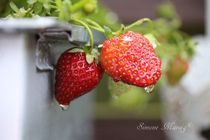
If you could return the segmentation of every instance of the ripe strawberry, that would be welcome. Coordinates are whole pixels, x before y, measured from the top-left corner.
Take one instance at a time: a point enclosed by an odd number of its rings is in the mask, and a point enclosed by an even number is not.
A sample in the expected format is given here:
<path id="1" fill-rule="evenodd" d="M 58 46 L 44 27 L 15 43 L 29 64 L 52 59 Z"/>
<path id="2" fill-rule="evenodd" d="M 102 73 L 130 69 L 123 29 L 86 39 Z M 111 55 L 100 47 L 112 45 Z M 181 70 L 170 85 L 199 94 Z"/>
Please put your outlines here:
<path id="1" fill-rule="evenodd" d="M 151 43 L 143 35 L 129 31 L 128 32 L 123 34 L 119 36 L 114 37 L 107 40 L 103 43 L 103 47 L 101 51 L 100 60 L 100 62 L 106 73 L 110 76 L 116 81 L 122 81 L 129 84 L 135 85 L 141 87 L 146 87 L 150 85 L 155 84 L 160 77 L 161 75 L 161 62 L 159 58 L 157 57 L 154 49 Z"/>
<path id="2" fill-rule="evenodd" d="M 168 65 L 169 67 L 166 72 L 166 76 L 169 84 L 172 85 L 172 86 L 177 84 L 181 79 L 187 71 L 188 69 L 188 62 L 179 56 L 178 56 L 172 61 L 170 61 Z"/>
<path id="3" fill-rule="evenodd" d="M 100 81 L 102 77 L 103 72 L 102 70 L 97 64 L 95 59 L 92 59 L 92 62 L 88 63 L 86 59 L 86 54 L 83 52 L 70 52 L 73 50 L 66 50 L 60 57 L 57 63 L 56 68 L 56 74 L 55 93 L 55 97 L 61 106 L 62 105 L 68 105 L 71 101 L 80 96 L 85 94 L 91 90 L 96 87 L 96 86 Z"/>

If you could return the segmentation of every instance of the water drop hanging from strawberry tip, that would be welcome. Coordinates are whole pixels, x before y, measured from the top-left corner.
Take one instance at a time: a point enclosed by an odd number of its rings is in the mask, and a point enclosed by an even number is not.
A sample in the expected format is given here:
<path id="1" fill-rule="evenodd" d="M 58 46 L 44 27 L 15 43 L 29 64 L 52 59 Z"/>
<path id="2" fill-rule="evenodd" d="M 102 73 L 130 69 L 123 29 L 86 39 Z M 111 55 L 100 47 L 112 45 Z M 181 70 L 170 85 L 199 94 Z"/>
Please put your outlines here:
<path id="1" fill-rule="evenodd" d="M 144 88 L 144 89 L 146 92 L 147 93 L 151 94 L 154 90 L 155 85 L 151 85 L 149 86 Z"/>
<path id="2" fill-rule="evenodd" d="M 60 104 L 59 106 L 60 106 L 63 111 L 64 111 L 68 110 L 69 106 L 70 105 L 64 105 Z"/>

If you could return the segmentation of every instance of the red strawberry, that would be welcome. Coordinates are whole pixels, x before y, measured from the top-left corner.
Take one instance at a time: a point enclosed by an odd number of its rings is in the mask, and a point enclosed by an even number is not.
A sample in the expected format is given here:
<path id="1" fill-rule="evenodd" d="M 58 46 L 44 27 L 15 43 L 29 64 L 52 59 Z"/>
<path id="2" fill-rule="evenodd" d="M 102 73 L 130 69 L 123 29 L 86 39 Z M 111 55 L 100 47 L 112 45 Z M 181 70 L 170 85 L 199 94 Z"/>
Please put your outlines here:
<path id="1" fill-rule="evenodd" d="M 152 45 L 143 35 L 130 31 L 128 32 L 123 34 L 109 39 L 104 42 L 100 57 L 100 62 L 106 73 L 110 76 L 115 80 L 118 81 L 122 81 L 129 84 L 135 85 L 141 87 L 146 87 L 150 85 L 155 84 L 160 77 L 161 75 L 161 62 L 159 58 L 158 58 Z"/>
<path id="2" fill-rule="evenodd" d="M 64 105 L 68 105 L 71 101 L 80 96 L 88 92 L 94 88 L 95 88 L 97 84 L 99 84 L 100 81 L 103 73 L 101 69 L 97 64 L 95 59 L 94 58 L 90 64 L 86 61 L 86 54 L 83 52 L 71 52 L 71 50 L 66 50 L 60 57 L 57 63 L 56 68 L 56 74 L 55 93 L 55 97 L 61 106 Z"/>

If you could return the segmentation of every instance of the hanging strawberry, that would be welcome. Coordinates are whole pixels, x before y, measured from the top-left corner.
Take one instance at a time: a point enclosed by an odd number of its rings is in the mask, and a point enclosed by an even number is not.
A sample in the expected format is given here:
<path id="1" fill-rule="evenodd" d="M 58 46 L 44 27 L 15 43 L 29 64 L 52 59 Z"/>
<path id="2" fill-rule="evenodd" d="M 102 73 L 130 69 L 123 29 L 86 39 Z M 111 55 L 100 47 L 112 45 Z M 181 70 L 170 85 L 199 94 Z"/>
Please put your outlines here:
<path id="1" fill-rule="evenodd" d="M 92 54 L 87 54 L 81 49 L 76 48 L 74 49 L 70 49 L 64 52 L 60 57 L 57 63 L 56 68 L 56 75 L 55 80 L 56 78 L 55 87 L 55 97 L 58 102 L 62 108 L 63 107 L 68 106 L 71 101 L 87 93 L 96 87 L 99 83 L 102 77 L 103 73 L 102 69 L 100 67 L 97 63 L 96 56 L 97 58 L 97 53 L 96 49 L 92 50 Z"/>
<path id="2" fill-rule="evenodd" d="M 146 87 L 154 84 L 157 82 L 161 75 L 161 62 L 159 58 L 158 58 L 152 45 L 148 39 L 142 35 L 131 31 L 129 31 L 121 35 L 113 37 L 105 41 L 102 48 L 100 58 L 100 62 L 106 73 L 110 76 L 116 81 L 122 81 L 129 84 L 134 85 L 141 87 Z"/>
<path id="3" fill-rule="evenodd" d="M 63 110 L 66 110 L 71 101 L 87 93 L 96 87 L 99 83 L 101 79 L 103 74 L 103 70 L 101 68 L 98 64 L 98 60 L 99 54 L 98 50 L 94 48 L 94 43 L 92 31 L 90 29 L 83 21 L 76 19 L 72 19 L 72 22 L 76 22 L 82 24 L 86 29 L 89 37 L 89 41 L 85 46 L 84 48 L 76 48 L 70 49 L 64 52 L 59 58 L 56 67 L 56 75 L 55 80 L 56 78 L 55 87 L 55 97 L 58 102 Z"/>

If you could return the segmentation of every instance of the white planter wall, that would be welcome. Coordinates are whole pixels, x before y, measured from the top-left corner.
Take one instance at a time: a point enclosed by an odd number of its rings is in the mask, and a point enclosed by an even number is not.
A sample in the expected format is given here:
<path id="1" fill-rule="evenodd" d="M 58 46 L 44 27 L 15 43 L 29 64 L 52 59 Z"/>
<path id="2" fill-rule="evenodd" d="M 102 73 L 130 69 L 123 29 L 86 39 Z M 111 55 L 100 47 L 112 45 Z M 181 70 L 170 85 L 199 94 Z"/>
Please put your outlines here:
<path id="1" fill-rule="evenodd" d="M 92 110 L 93 94 L 90 93 L 72 102 L 68 111 L 62 111 L 57 105 L 53 98 L 53 72 L 48 70 L 42 71 L 38 70 L 35 62 L 36 58 L 35 54 L 36 44 L 35 36 L 34 32 L 22 31 L 8 31 L 6 32 L 0 31 L 0 108 L 0 139 L 5 140 L 91 140 L 93 132 L 92 127 Z M 52 44 L 52 47 L 58 47 L 57 52 L 52 52 L 53 57 L 52 58 L 54 62 L 61 52 L 67 48 L 71 47 L 69 43 L 62 42 L 64 43 L 56 43 Z"/>

